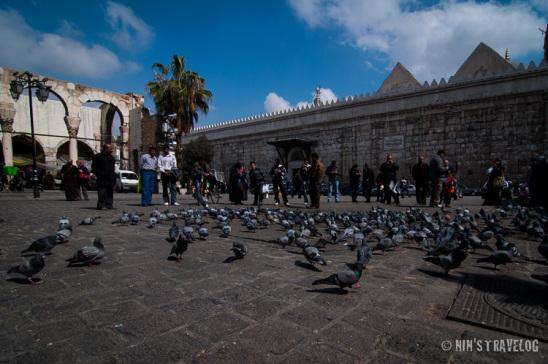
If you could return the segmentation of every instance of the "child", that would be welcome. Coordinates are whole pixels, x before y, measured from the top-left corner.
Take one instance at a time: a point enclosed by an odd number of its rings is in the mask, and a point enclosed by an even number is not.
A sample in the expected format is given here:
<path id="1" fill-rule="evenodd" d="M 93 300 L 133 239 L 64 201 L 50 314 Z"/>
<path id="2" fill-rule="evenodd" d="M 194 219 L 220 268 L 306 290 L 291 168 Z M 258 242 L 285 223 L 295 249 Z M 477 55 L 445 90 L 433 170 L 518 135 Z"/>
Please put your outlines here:
<path id="1" fill-rule="evenodd" d="M 442 192 L 443 200 L 444 203 L 446 207 L 450 206 L 451 199 L 455 197 L 456 195 L 456 180 L 454 176 L 450 170 L 449 170 L 446 176 L 442 178 L 443 182 Z"/>

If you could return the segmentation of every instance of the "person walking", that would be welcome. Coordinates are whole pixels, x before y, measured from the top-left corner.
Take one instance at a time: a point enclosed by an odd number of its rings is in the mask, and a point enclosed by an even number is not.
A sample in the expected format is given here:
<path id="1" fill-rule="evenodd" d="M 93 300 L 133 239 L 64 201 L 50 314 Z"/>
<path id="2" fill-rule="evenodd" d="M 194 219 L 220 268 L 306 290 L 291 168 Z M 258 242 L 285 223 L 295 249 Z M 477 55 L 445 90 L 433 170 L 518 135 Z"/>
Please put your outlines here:
<path id="1" fill-rule="evenodd" d="M 375 178 L 373 170 L 369 167 L 367 163 L 364 163 L 364 166 L 362 172 L 362 192 L 365 198 L 365 202 L 370 202 L 372 189 L 375 182 Z"/>
<path id="2" fill-rule="evenodd" d="M 303 164 L 299 170 L 298 173 L 300 174 L 300 178 L 302 182 L 301 188 L 299 192 L 299 199 L 301 194 L 303 195 L 304 203 L 305 207 L 309 205 L 309 200 L 308 198 L 310 186 L 310 175 L 309 177 L 311 165 L 309 163 L 307 159 L 305 159 L 304 161 L 303 159 Z"/>
<path id="3" fill-rule="evenodd" d="M 325 173 L 328 177 L 328 188 L 327 201 L 329 204 L 334 193 L 335 196 L 335 201 L 336 203 L 340 202 L 340 193 L 339 189 L 340 181 L 340 174 L 337 167 L 335 159 L 331 163 L 327 168 Z"/>
<path id="4" fill-rule="evenodd" d="M 141 157 L 140 162 L 141 184 L 141 206 L 152 206 L 152 195 L 155 187 L 158 164 L 158 158 L 156 155 L 157 152 L 155 146 L 149 146 L 148 153 L 144 153 Z"/>
<path id="5" fill-rule="evenodd" d="M 443 166 L 443 159 L 445 155 L 445 151 L 440 149 L 435 156 L 434 155 L 430 161 L 429 168 L 429 177 L 431 184 L 431 192 L 430 207 L 442 207 L 440 200 L 440 195 L 442 187 L 442 183 L 441 178 L 446 171 Z"/>
<path id="6" fill-rule="evenodd" d="M 492 166 L 488 170 L 488 175 L 487 188 L 485 200 L 483 204 L 485 206 L 497 206 L 501 204 L 502 195 L 502 191 L 505 186 L 506 182 L 504 178 L 504 168 L 500 159 L 495 159 Z"/>
<path id="7" fill-rule="evenodd" d="M 244 201 L 246 184 L 245 183 L 245 168 L 242 161 L 238 161 L 230 170 L 229 183 L 229 197 L 230 201 L 237 205 L 242 205 L 243 199 Z"/>
<path id="8" fill-rule="evenodd" d="M 426 205 L 426 198 L 428 183 L 428 165 L 424 162 L 424 158 L 419 155 L 417 164 L 414 165 L 412 169 L 412 176 L 415 184 L 416 190 L 416 201 L 418 205 Z"/>
<path id="9" fill-rule="evenodd" d="M 265 184 L 265 180 L 263 172 L 258 168 L 257 168 L 256 164 L 253 160 L 249 165 L 249 173 L 250 189 L 254 192 L 254 197 L 253 206 L 258 206 L 262 203 L 264 194 L 262 189 Z"/>
<path id="10" fill-rule="evenodd" d="M 105 209 L 113 209 L 113 189 L 116 183 L 115 166 L 115 158 L 112 156 L 113 148 L 112 144 L 105 144 L 102 149 L 102 151 L 94 156 L 92 164 L 92 172 L 97 176 L 97 183 L 98 199 L 97 208 L 98 210 Z"/>
<path id="11" fill-rule="evenodd" d="M 274 198 L 276 207 L 280 202 L 280 194 L 281 194 L 285 206 L 289 206 L 285 184 L 285 176 L 287 172 L 285 167 L 281 163 L 280 159 L 275 159 L 275 164 L 271 169 L 269 174 L 272 178 Z"/>
<path id="12" fill-rule="evenodd" d="M 352 202 L 358 202 L 357 200 L 360 183 L 361 175 L 362 175 L 359 169 L 357 164 L 354 164 L 351 168 L 349 174 L 350 186 L 351 190 Z"/>
<path id="13" fill-rule="evenodd" d="M 389 205 L 391 204 L 391 198 L 393 197 L 395 204 L 399 206 L 399 200 L 398 193 L 395 192 L 395 188 L 397 180 L 397 172 L 399 168 L 395 163 L 393 156 L 388 154 L 385 162 L 380 166 L 380 170 L 383 176 L 383 182 L 385 194 L 385 203 Z"/>
<path id="14" fill-rule="evenodd" d="M 163 201 L 166 206 L 170 204 L 178 207 L 176 185 L 177 179 L 176 175 L 177 169 L 177 162 L 174 154 L 171 153 L 168 145 L 164 146 L 163 154 L 158 159 L 158 167 L 160 171 L 161 176 Z"/>
<path id="15" fill-rule="evenodd" d="M 78 160 L 77 162 L 78 174 L 78 178 L 79 188 L 84 199 L 84 200 L 88 201 L 89 199 L 87 191 L 88 187 L 88 184 L 90 180 L 90 173 L 83 160 Z"/>
<path id="16" fill-rule="evenodd" d="M 61 173 L 62 177 L 61 181 L 66 198 L 67 201 L 73 201 L 80 200 L 78 174 L 78 168 L 73 165 L 73 160 L 68 160 L 66 164 L 61 168 Z"/>
<path id="17" fill-rule="evenodd" d="M 314 208 L 318 209 L 320 206 L 320 183 L 324 176 L 325 171 L 324 166 L 320 159 L 318 154 L 315 152 L 311 154 L 312 163 L 311 164 L 309 176 L 310 184 L 310 197 L 311 203 L 310 208 Z"/>

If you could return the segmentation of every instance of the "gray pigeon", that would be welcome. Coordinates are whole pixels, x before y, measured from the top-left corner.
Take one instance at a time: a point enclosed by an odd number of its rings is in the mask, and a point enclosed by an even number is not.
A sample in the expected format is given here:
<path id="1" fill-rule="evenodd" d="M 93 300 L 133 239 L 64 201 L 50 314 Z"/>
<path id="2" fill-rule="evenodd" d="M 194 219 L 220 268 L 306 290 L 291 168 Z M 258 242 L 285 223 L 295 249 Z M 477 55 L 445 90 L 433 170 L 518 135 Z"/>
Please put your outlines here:
<path id="1" fill-rule="evenodd" d="M 204 240 L 208 237 L 209 233 L 208 234 L 208 229 L 204 227 L 203 227 L 199 229 L 198 232 L 199 237 Z"/>
<path id="2" fill-rule="evenodd" d="M 27 255 L 27 253 L 33 254 L 38 253 L 47 255 L 51 255 L 51 251 L 59 242 L 59 235 L 52 235 L 50 236 L 42 237 L 32 242 L 30 246 L 21 252 L 22 255 Z"/>
<path id="3" fill-rule="evenodd" d="M 180 234 L 179 228 L 178 227 L 175 221 L 173 221 L 171 226 L 168 232 L 168 236 L 167 241 L 171 242 L 175 242 L 179 236 Z"/>
<path id="4" fill-rule="evenodd" d="M 460 248 L 456 248 L 448 255 L 436 255 L 433 256 L 429 255 L 422 258 L 426 261 L 432 263 L 444 269 L 446 275 L 453 269 L 458 268 L 467 256 L 466 250 Z"/>
<path id="5" fill-rule="evenodd" d="M 230 235 L 231 231 L 231 226 L 229 225 L 225 225 L 221 227 L 222 235 L 220 235 L 224 238 L 226 238 Z"/>
<path id="6" fill-rule="evenodd" d="M 102 217 L 98 216 L 95 216 L 97 217 L 87 217 L 82 220 L 79 225 L 93 225 L 93 223 L 98 219 Z"/>
<path id="7" fill-rule="evenodd" d="M 72 226 L 69 220 L 69 219 L 64 216 L 63 216 L 59 219 L 58 226 L 58 230 L 67 229 L 68 229 L 72 230 Z"/>
<path id="8" fill-rule="evenodd" d="M 239 242 L 233 242 L 233 246 L 231 249 L 237 259 L 241 259 L 245 257 L 245 254 L 246 256 L 248 252 L 248 248 L 243 243 Z"/>
<path id="9" fill-rule="evenodd" d="M 147 228 L 154 228 L 158 222 L 157 218 L 152 216 L 149 219 L 149 224 L 148 222 Z"/>
<path id="10" fill-rule="evenodd" d="M 303 253 L 308 262 L 313 265 L 317 263 L 322 265 L 326 265 L 326 261 L 325 260 L 321 255 L 319 251 L 316 247 L 310 246 L 308 246 L 303 249 Z"/>
<path id="11" fill-rule="evenodd" d="M 27 281 L 32 284 L 37 284 L 32 278 L 32 276 L 40 272 L 43 268 L 45 264 L 42 254 L 35 254 L 33 257 L 21 264 L 13 267 L 8 270 L 7 274 L 18 273 L 26 276 Z"/>
<path id="12" fill-rule="evenodd" d="M 358 263 L 362 264 L 363 268 L 367 268 L 366 267 L 372 257 L 372 251 L 368 244 L 364 242 L 358 249 L 357 254 L 357 263 Z"/>
<path id="13" fill-rule="evenodd" d="M 95 237 L 93 244 L 93 246 L 85 246 L 80 249 L 70 258 L 66 260 L 69 264 L 67 265 L 70 266 L 80 263 L 85 264 L 89 266 L 93 264 L 99 264 L 101 259 L 104 257 L 104 247 L 101 241 L 101 237 Z"/>
<path id="14" fill-rule="evenodd" d="M 183 235 L 184 235 L 186 239 L 193 241 L 195 240 L 195 238 L 193 234 L 194 230 L 193 228 L 189 226 L 185 226 L 184 228 L 183 226 Z"/>
<path id="15" fill-rule="evenodd" d="M 362 273 L 362 263 L 354 263 L 348 265 L 349 270 L 342 271 L 334 274 L 326 278 L 317 280 L 312 283 L 314 285 L 323 284 L 332 285 L 336 285 L 342 288 L 348 288 L 358 283 L 361 277 Z"/>
<path id="16" fill-rule="evenodd" d="M 493 252 L 490 256 L 483 258 L 476 259 L 478 263 L 493 263 L 495 268 L 496 269 L 498 265 L 506 265 L 506 263 L 511 262 L 512 259 L 511 252 L 502 250 L 498 250 Z"/>
<path id="17" fill-rule="evenodd" d="M 176 242 L 174 243 L 170 252 L 170 255 L 175 255 L 177 260 L 179 261 L 182 259 L 182 255 L 188 248 L 188 240 L 179 235 L 179 236 Z"/>

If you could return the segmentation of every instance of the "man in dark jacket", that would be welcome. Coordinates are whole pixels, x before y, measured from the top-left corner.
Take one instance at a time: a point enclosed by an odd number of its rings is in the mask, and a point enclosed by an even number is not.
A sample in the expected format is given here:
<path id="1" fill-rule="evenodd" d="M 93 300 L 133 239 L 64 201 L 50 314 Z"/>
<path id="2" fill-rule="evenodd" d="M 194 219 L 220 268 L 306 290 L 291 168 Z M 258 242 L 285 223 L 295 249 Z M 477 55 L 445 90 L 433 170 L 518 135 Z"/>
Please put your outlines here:
<path id="1" fill-rule="evenodd" d="M 101 210 L 102 208 L 113 209 L 113 189 L 116 182 L 115 169 L 115 158 L 112 156 L 113 148 L 111 144 L 105 144 L 101 152 L 97 154 L 93 157 L 92 168 L 92 172 L 97 176 L 97 184 L 98 198 L 97 209 Z"/>
<path id="2" fill-rule="evenodd" d="M 380 170 L 383 176 L 383 180 L 385 195 L 385 200 L 386 204 L 391 204 L 391 197 L 393 197 L 396 205 L 399 205 L 399 199 L 398 194 L 394 191 L 397 180 L 397 172 L 400 167 L 395 164 L 393 156 L 389 154 L 387 157 L 386 162 L 381 165 Z"/>
<path id="3" fill-rule="evenodd" d="M 273 187 L 273 191 L 275 199 L 275 204 L 276 206 L 280 203 L 279 194 L 281 193 L 283 201 L 284 201 L 284 205 L 289 206 L 285 185 L 286 168 L 281 164 L 280 159 L 276 159 L 275 164 L 270 171 L 270 175 L 272 178 Z"/>
<path id="4" fill-rule="evenodd" d="M 250 187 L 254 193 L 254 200 L 253 205 L 256 206 L 262 203 L 264 194 L 263 194 L 262 190 L 265 181 L 263 172 L 258 168 L 257 169 L 256 164 L 253 160 L 249 165 L 249 173 Z"/>
<path id="5" fill-rule="evenodd" d="M 443 161 L 445 154 L 444 150 L 438 150 L 437 154 L 431 159 L 429 167 L 429 175 L 432 186 L 430 203 L 430 207 L 442 207 L 440 200 L 440 194 L 442 186 L 441 178 L 447 171 L 447 169 L 443 167 Z"/>
<path id="6" fill-rule="evenodd" d="M 412 177 L 413 177 L 416 189 L 416 198 L 417 204 L 422 205 L 426 205 L 426 198 L 428 182 L 428 175 L 429 171 L 428 164 L 424 163 L 424 159 L 421 155 L 418 158 L 418 163 L 413 166 L 412 171 Z"/>
<path id="7" fill-rule="evenodd" d="M 370 202 L 372 188 L 375 182 L 375 178 L 373 170 L 369 167 L 367 163 L 365 163 L 364 166 L 362 173 L 362 191 L 364 196 L 366 200 L 366 202 Z"/>

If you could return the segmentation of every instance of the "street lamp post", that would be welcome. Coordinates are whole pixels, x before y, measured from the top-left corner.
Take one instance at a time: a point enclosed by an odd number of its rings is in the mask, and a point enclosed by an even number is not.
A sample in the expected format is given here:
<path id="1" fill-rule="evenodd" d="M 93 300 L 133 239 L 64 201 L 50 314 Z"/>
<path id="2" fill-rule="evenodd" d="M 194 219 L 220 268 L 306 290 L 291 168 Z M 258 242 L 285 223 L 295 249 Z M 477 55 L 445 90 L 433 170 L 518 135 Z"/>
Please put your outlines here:
<path id="1" fill-rule="evenodd" d="M 16 78 L 10 82 L 10 93 L 13 99 L 17 102 L 25 87 L 27 87 L 28 91 L 30 115 L 31 137 L 32 141 L 32 154 L 33 164 L 32 179 L 34 198 L 39 198 L 40 196 L 37 165 L 36 160 L 36 143 L 34 131 L 33 109 L 32 100 L 32 87 L 36 88 L 36 96 L 39 101 L 43 102 L 47 101 L 49 95 L 50 87 L 46 86 L 47 78 L 40 79 L 38 78 L 33 78 L 33 74 L 27 71 L 21 74 L 17 72 L 12 75 Z"/>

